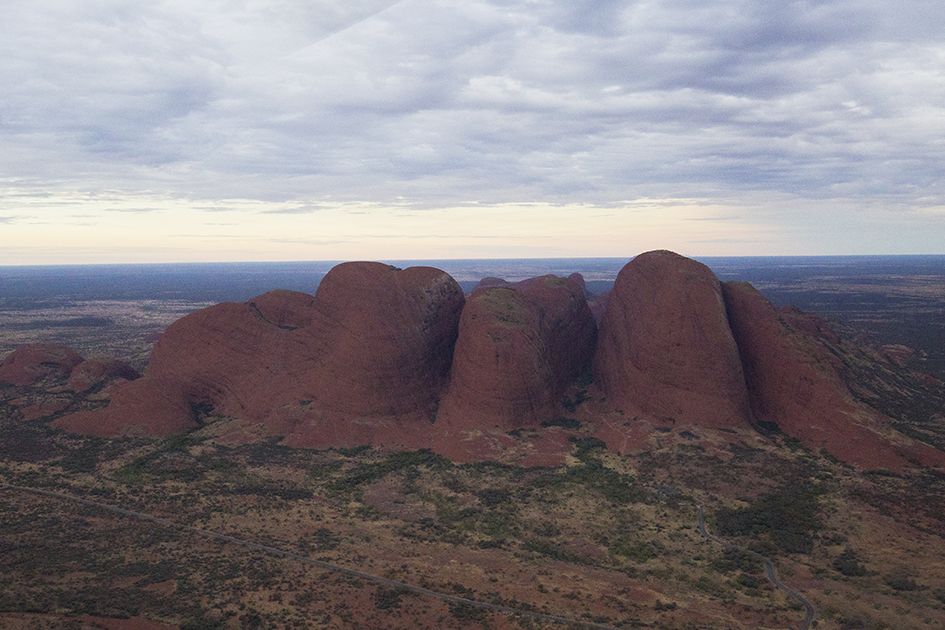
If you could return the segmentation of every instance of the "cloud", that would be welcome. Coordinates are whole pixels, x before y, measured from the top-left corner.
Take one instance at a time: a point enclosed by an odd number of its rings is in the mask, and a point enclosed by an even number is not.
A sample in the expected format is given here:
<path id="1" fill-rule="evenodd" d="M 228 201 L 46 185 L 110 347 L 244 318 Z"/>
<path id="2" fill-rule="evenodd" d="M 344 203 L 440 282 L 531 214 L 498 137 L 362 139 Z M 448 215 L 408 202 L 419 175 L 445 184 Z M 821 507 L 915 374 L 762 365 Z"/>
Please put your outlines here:
<path id="1" fill-rule="evenodd" d="M 444 0 L 280 0 L 269 2 L 198 0 L 143 4 L 125 0 L 54 0 L 38 3 L 15 0 L 5 11 L 0 30 L 0 170 L 31 195 L 65 190 L 147 192 L 206 203 L 203 210 L 305 215 L 336 204 L 406 204 L 416 209 L 531 201 L 613 207 L 629 200 L 691 197 L 711 203 L 767 193 L 815 201 L 879 202 L 898 210 L 945 205 L 941 168 L 945 155 L 945 5 L 915 0 L 892 4 L 871 0 L 739 0 L 656 2 L 637 0 L 471 0 L 461 3 Z"/>
<path id="2" fill-rule="evenodd" d="M 261 212 L 264 214 L 273 214 L 292 215 L 297 214 L 302 215 L 311 214 L 319 211 L 321 209 L 317 206 L 309 205 L 304 205 L 300 206 L 280 207 L 264 210 Z"/>

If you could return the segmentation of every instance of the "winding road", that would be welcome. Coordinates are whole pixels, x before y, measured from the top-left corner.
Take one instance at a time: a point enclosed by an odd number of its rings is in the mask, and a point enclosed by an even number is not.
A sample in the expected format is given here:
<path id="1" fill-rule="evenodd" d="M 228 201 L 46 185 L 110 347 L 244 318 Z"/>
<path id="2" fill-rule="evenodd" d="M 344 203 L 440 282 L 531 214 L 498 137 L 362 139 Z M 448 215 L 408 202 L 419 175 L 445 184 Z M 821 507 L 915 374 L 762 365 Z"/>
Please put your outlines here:
<path id="1" fill-rule="evenodd" d="M 815 615 L 815 610 L 812 604 L 799 593 L 790 588 L 778 579 L 773 563 L 765 557 L 753 551 L 722 540 L 708 533 L 705 526 L 704 509 L 701 501 L 693 500 L 698 508 L 698 529 L 702 535 L 711 541 L 726 547 L 744 552 L 764 562 L 766 576 L 771 584 L 803 605 L 806 610 L 806 615 L 800 626 L 800 630 L 809 630 Z"/>

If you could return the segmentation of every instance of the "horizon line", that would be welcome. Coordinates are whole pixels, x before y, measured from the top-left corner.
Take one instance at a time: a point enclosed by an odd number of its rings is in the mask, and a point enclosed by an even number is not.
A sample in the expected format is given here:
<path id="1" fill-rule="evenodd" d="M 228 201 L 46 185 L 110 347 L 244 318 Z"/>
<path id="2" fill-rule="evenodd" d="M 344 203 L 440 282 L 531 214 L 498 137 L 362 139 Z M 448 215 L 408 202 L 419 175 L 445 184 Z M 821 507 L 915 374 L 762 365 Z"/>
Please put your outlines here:
<path id="1" fill-rule="evenodd" d="M 371 260 L 362 258 L 340 259 L 302 259 L 268 260 L 195 261 L 151 262 L 118 262 L 48 263 L 0 264 L 1 269 L 52 267 L 107 267 L 198 265 L 242 265 L 340 263 L 351 262 L 377 262 L 388 263 L 407 262 L 411 263 L 432 262 L 503 261 L 596 260 L 632 260 L 644 252 L 630 256 L 589 256 L 501 257 L 451 258 L 406 258 Z M 891 254 L 841 254 L 717 255 L 698 256 L 681 254 L 694 260 L 747 259 L 854 259 L 877 258 L 945 258 L 945 254 Z"/>

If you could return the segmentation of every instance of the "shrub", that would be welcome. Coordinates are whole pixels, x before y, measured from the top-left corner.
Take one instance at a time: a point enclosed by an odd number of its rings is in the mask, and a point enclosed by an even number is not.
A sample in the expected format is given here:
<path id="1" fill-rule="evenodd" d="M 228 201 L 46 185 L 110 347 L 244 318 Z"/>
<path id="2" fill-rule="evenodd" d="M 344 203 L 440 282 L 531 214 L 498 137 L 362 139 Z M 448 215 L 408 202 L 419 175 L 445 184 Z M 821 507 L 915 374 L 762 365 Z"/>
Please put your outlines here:
<path id="1" fill-rule="evenodd" d="M 896 573 L 885 576 L 883 580 L 886 585 L 897 591 L 913 591 L 918 590 L 922 587 L 915 582 L 915 580 L 901 573 Z"/>
<path id="2" fill-rule="evenodd" d="M 541 426 L 545 428 L 557 426 L 567 429 L 576 430 L 581 427 L 581 423 L 577 419 L 559 416 L 551 420 L 542 421 Z"/>
<path id="3" fill-rule="evenodd" d="M 767 534 L 768 538 L 780 551 L 788 553 L 810 553 L 813 547 L 813 532 L 820 529 L 819 508 L 818 502 L 820 491 L 808 483 L 786 487 L 778 491 L 761 497 L 745 508 L 737 509 L 722 509 L 718 511 L 717 522 L 721 534 L 726 535 L 758 537 Z"/>
<path id="4" fill-rule="evenodd" d="M 721 573 L 729 573 L 738 570 L 748 573 L 755 574 L 762 572 L 763 568 L 763 562 L 756 556 L 741 549 L 728 547 L 723 550 L 723 554 L 712 562 L 712 568 Z"/>
<path id="5" fill-rule="evenodd" d="M 854 550 L 850 548 L 846 548 L 833 562 L 833 567 L 842 574 L 846 576 L 862 576 L 867 574 L 866 568 L 859 562 L 859 558 Z"/>
<path id="6" fill-rule="evenodd" d="M 509 502 L 512 498 L 512 494 L 510 490 L 506 489 L 487 488 L 478 493 L 479 498 L 486 507 L 494 507 L 501 504 Z"/>
<path id="7" fill-rule="evenodd" d="M 387 588 L 380 586 L 375 593 L 374 598 L 375 606 L 381 610 L 391 610 L 399 607 L 403 596 L 409 592 L 405 587 Z"/>

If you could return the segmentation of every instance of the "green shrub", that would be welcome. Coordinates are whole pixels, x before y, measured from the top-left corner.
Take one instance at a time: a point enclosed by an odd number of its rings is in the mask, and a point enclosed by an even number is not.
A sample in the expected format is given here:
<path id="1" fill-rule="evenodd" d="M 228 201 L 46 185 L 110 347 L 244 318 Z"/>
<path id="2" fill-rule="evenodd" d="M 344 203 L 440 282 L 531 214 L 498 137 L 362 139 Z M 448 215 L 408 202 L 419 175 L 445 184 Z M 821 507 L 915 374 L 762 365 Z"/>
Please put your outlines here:
<path id="1" fill-rule="evenodd" d="M 501 504 L 510 502 L 512 498 L 512 494 L 510 490 L 506 489 L 487 488 L 478 493 L 478 497 L 483 504 L 488 507 L 494 507 Z"/>
<path id="2" fill-rule="evenodd" d="M 389 610 L 399 608 L 403 596 L 410 592 L 404 587 L 387 588 L 380 586 L 375 593 L 374 598 L 375 606 L 381 610 Z"/>
<path id="3" fill-rule="evenodd" d="M 632 542 L 621 539 L 611 546 L 611 550 L 617 554 L 631 559 L 640 564 L 644 564 L 656 555 L 653 546 L 643 541 L 636 541 Z"/>
<path id="4" fill-rule="evenodd" d="M 723 508 L 718 511 L 717 520 L 719 531 L 722 535 L 759 537 L 766 535 L 770 542 L 782 552 L 789 553 L 811 553 L 813 546 L 813 533 L 822 527 L 819 515 L 819 502 L 820 490 L 809 483 L 803 483 L 798 485 L 789 485 L 776 492 L 760 497 L 745 508 L 735 509 Z"/>
<path id="5" fill-rule="evenodd" d="M 726 547 L 721 556 L 715 559 L 712 563 L 712 568 L 720 573 L 732 573 L 736 571 L 741 571 L 753 574 L 761 573 L 763 570 L 763 562 L 756 556 L 750 553 L 740 549 L 731 547 Z"/>
<path id="6" fill-rule="evenodd" d="M 897 591 L 915 591 L 921 588 L 915 581 L 915 580 L 901 573 L 896 573 L 885 576 L 883 580 L 886 585 Z"/>
<path id="7" fill-rule="evenodd" d="M 566 429 L 575 430 L 580 429 L 581 423 L 577 419 L 559 416 L 551 420 L 542 421 L 541 426 L 545 428 L 558 426 Z"/>
<path id="8" fill-rule="evenodd" d="M 834 568 L 842 574 L 846 576 L 863 576 L 867 574 L 866 568 L 859 562 L 859 558 L 854 550 L 850 548 L 846 548 L 832 563 Z"/>

